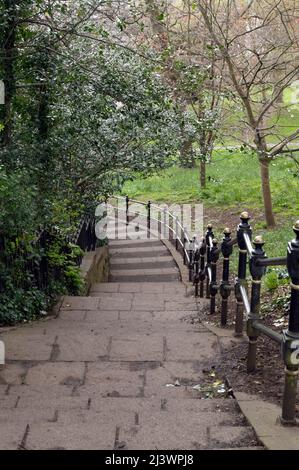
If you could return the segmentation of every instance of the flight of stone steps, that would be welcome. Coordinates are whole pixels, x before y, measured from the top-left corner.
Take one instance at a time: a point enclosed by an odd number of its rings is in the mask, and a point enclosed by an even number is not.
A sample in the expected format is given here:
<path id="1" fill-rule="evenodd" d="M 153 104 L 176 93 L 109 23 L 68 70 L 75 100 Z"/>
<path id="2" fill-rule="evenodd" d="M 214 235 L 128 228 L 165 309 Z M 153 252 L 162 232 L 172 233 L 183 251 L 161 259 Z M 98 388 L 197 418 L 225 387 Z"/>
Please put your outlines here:
<path id="1" fill-rule="evenodd" d="M 180 275 L 178 267 L 166 247 L 161 240 L 142 239 L 140 240 L 136 239 L 134 240 L 113 240 L 109 241 L 110 266 L 110 272 L 109 281 L 112 282 L 176 282 L 180 280 Z"/>
<path id="2" fill-rule="evenodd" d="M 261 448 L 253 430 L 245 420 L 233 398 L 202 398 L 199 388 L 205 385 L 220 359 L 220 347 L 216 336 L 198 320 L 198 310 L 202 304 L 197 302 L 189 288 L 180 279 L 179 271 L 169 252 L 160 240 L 110 240 L 109 245 L 111 260 L 110 282 L 93 284 L 89 296 L 79 297 L 65 296 L 57 317 L 6 330 L 1 336 L 6 346 L 7 364 L 0 374 L 0 449 L 104 449 L 108 450 L 151 449 L 244 449 L 257 450 Z"/>

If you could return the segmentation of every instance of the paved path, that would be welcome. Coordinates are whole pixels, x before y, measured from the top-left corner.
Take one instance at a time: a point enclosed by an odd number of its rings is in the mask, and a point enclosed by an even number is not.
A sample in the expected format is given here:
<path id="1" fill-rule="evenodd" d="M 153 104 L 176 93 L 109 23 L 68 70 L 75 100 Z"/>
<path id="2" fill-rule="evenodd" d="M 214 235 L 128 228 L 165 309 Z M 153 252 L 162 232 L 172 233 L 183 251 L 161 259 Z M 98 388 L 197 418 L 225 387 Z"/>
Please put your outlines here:
<path id="1" fill-rule="evenodd" d="M 0 375 L 0 449 L 178 449 L 259 448 L 253 432 L 239 412 L 234 399 L 214 398 L 200 399 L 203 393 L 193 387 L 215 379 L 213 369 L 219 359 L 218 339 L 197 320 L 197 306 L 193 297 L 179 280 L 178 270 L 165 247 L 159 242 L 136 241 L 132 244 L 124 242 L 111 244 L 112 265 L 110 283 L 93 285 L 90 297 L 65 297 L 58 317 L 11 330 L 0 335 L 6 345 L 8 363 Z"/>

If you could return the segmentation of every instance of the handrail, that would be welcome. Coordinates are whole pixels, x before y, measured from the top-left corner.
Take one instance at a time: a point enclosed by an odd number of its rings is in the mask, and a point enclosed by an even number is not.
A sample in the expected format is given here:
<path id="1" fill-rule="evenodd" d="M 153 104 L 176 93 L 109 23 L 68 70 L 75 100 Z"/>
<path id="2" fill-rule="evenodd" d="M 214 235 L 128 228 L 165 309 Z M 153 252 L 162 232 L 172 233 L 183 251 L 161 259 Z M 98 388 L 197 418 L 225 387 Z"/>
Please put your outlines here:
<path id="1" fill-rule="evenodd" d="M 167 229 L 172 232 L 176 241 L 176 247 L 179 243 L 183 251 L 184 258 L 184 262 L 190 264 L 191 261 L 186 244 L 190 243 L 191 239 L 186 228 L 179 222 L 177 214 L 172 213 L 166 209 L 166 206 L 162 207 L 154 204 L 150 201 L 147 203 L 126 197 L 120 196 L 111 196 L 112 199 L 122 200 L 126 203 L 126 207 L 124 208 L 119 207 L 115 208 L 112 204 L 106 203 L 109 207 L 125 212 L 126 214 L 127 223 L 128 223 L 130 214 L 130 209 L 129 205 L 132 201 L 135 204 L 139 204 L 148 209 L 146 214 L 139 212 L 137 214 L 142 217 L 146 218 L 147 222 L 147 226 L 148 236 L 150 236 L 151 228 L 151 221 L 155 221 L 164 226 L 164 231 Z M 161 217 L 158 219 L 152 216 L 152 209 L 155 209 L 159 211 Z M 173 221 L 175 221 L 175 229 L 167 223 L 167 216 L 172 218 Z M 181 231 L 183 237 L 183 241 L 177 232 Z"/>
<path id="2" fill-rule="evenodd" d="M 261 259 L 257 260 L 257 265 L 266 267 L 269 266 L 286 266 L 287 264 L 287 257 L 278 257 L 274 258 L 269 258 Z"/>
<path id="3" fill-rule="evenodd" d="M 246 314 L 249 315 L 251 312 L 251 310 L 248 296 L 245 287 L 241 285 L 240 287 L 240 291 L 242 298 L 242 299 L 245 309 Z"/>
<path id="4" fill-rule="evenodd" d="M 250 257 L 252 255 L 253 249 L 253 248 L 250 237 L 249 236 L 247 233 L 244 233 L 243 236 L 246 246 L 247 251 Z"/>
<path id="5" fill-rule="evenodd" d="M 180 222 L 177 215 L 150 202 L 146 203 L 130 199 L 126 197 L 115 196 L 115 198 L 125 200 L 126 204 L 125 212 L 127 221 L 130 213 L 129 202 L 140 204 L 148 209 L 146 214 L 138 214 L 146 218 L 148 234 L 151 228 L 151 220 L 158 222 L 158 229 L 163 226 L 165 234 L 167 229 L 175 242 L 176 250 L 181 246 L 185 264 L 189 266 L 189 279 L 195 286 L 195 296 L 204 297 L 204 284 L 206 280 L 206 295 L 210 300 L 210 314 L 217 312 L 216 305 L 216 296 L 219 292 L 221 296 L 221 325 L 225 326 L 227 322 L 228 304 L 228 298 L 234 290 L 236 300 L 235 333 L 238 337 L 242 334 L 245 314 L 248 339 L 247 371 L 252 373 L 256 368 L 256 360 L 258 336 L 262 334 L 268 338 L 282 345 L 282 353 L 285 366 L 285 388 L 283 398 L 281 423 L 286 424 L 295 424 L 295 403 L 297 384 L 297 376 L 299 372 L 299 221 L 295 222 L 293 229 L 297 238 L 288 243 L 287 256 L 267 258 L 263 248 L 264 242 L 260 236 L 255 237 L 252 242 L 252 229 L 249 223 L 250 217 L 246 211 L 241 214 L 241 223 L 238 225 L 235 238 L 231 238 L 231 230 L 225 227 L 223 239 L 219 247 L 213 233 L 213 227 L 209 223 L 206 234 L 199 243 L 195 235 L 191 238 L 186 229 Z M 288 329 L 279 334 L 261 322 L 260 311 L 261 283 L 268 266 L 286 266 L 291 280 L 291 297 Z M 239 252 L 238 273 L 234 283 L 230 280 L 230 257 L 236 244 Z M 221 282 L 217 282 L 217 262 L 222 256 L 222 277 Z M 252 281 L 249 286 L 246 271 L 248 264 Z M 159 210 L 160 218 L 153 217 L 151 209 Z M 250 297 L 247 292 L 249 287 Z M 172 218 L 172 224 L 168 222 Z"/>
<path id="6" fill-rule="evenodd" d="M 285 365 L 285 388 L 283 397 L 281 423 L 286 424 L 295 424 L 295 401 L 297 385 L 297 376 L 299 372 L 299 220 L 295 223 L 293 229 L 297 238 L 289 242 L 287 249 L 287 256 L 267 258 L 263 248 L 264 244 L 262 237 L 257 236 L 252 240 L 252 229 L 249 223 L 250 216 L 244 211 L 241 215 L 241 221 L 237 229 L 236 238 L 232 239 L 230 229 L 226 228 L 220 249 L 217 245 L 217 241 L 213 239 L 211 244 L 213 226 L 208 225 L 206 234 L 207 250 L 203 252 L 202 257 L 206 256 L 206 268 L 201 270 L 200 283 L 200 296 L 204 297 L 203 282 L 206 276 L 207 282 L 207 297 L 210 297 L 210 314 L 215 313 L 215 297 L 219 291 L 221 298 L 221 325 L 227 325 L 228 298 L 234 289 L 236 300 L 235 333 L 238 336 L 242 334 L 245 313 L 248 339 L 247 371 L 252 373 L 256 368 L 257 342 L 260 334 L 282 345 L 282 355 Z M 291 294 L 289 320 L 289 327 L 281 333 L 277 332 L 261 322 L 260 313 L 261 283 L 268 266 L 286 266 L 291 280 Z M 239 252 L 238 275 L 233 286 L 229 276 L 230 259 L 234 245 L 238 245 Z M 217 273 L 217 261 L 222 254 L 223 269 L 221 282 L 217 283 L 216 277 Z M 248 281 L 246 273 L 247 267 L 247 258 L 251 277 L 250 289 L 251 293 L 250 298 L 247 293 Z M 203 259 L 201 265 L 205 264 Z"/>

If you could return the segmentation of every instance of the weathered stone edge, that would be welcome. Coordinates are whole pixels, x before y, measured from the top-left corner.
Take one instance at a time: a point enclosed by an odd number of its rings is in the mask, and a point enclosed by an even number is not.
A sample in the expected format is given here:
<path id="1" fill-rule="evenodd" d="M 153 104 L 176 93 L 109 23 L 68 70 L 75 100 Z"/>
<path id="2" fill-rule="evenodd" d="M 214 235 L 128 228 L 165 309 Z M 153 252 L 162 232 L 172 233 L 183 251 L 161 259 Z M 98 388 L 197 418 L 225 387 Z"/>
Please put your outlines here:
<path id="1" fill-rule="evenodd" d="M 184 265 L 182 257 L 180 253 L 178 252 L 170 241 L 166 239 L 161 239 L 162 242 L 165 246 L 170 252 L 173 258 L 179 269 L 182 283 L 187 287 L 191 287 L 193 285 L 192 284 L 189 280 L 189 273 L 188 268 Z"/>
<path id="2" fill-rule="evenodd" d="M 258 396 L 234 391 L 234 396 L 242 413 L 255 432 L 259 440 L 267 450 L 299 450 L 299 427 L 285 427 L 281 425 L 279 419 L 281 412 L 281 407 L 275 404 L 263 400 Z M 214 334 L 220 340 L 226 337 L 230 337 L 236 341 L 244 341 L 246 338 L 235 338 L 233 330 L 223 329 L 208 324 L 210 323 L 204 322 L 206 328 Z"/>
<path id="3" fill-rule="evenodd" d="M 109 271 L 109 254 L 108 245 L 106 245 L 95 249 L 97 250 L 85 253 L 80 268 L 81 276 L 84 282 L 84 293 L 82 293 L 86 295 L 88 294 L 93 283 L 106 282 L 108 281 Z"/>

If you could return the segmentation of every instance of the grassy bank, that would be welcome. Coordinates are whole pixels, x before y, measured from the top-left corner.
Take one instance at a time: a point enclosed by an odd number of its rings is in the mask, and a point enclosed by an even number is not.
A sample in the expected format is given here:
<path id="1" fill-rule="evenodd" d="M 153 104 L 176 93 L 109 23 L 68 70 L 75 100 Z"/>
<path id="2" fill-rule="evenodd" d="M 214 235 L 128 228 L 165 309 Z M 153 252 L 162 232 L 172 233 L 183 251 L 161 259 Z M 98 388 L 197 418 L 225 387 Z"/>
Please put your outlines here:
<path id="1" fill-rule="evenodd" d="M 287 242 L 292 236 L 291 226 L 293 221 L 299 218 L 299 177 L 298 168 L 292 159 L 281 157 L 272 162 L 270 170 L 274 209 L 278 224 L 274 230 L 266 230 L 264 222 L 259 170 L 256 156 L 235 151 L 217 150 L 213 156 L 212 162 L 207 165 L 207 188 L 202 190 L 199 186 L 199 168 L 185 169 L 174 167 L 145 179 L 138 177 L 124 186 L 122 193 L 139 200 L 172 203 L 203 203 L 207 217 L 215 221 L 215 226 L 222 230 L 223 226 L 229 224 L 233 229 L 234 223 L 238 223 L 238 213 L 243 210 L 248 210 L 253 216 L 252 224 L 256 233 L 263 234 L 266 242 L 267 253 L 271 256 L 284 254 Z"/>

